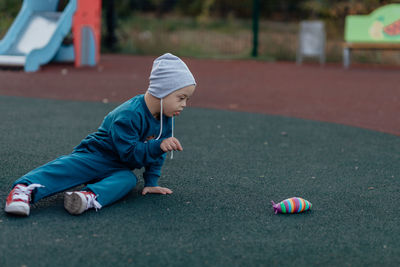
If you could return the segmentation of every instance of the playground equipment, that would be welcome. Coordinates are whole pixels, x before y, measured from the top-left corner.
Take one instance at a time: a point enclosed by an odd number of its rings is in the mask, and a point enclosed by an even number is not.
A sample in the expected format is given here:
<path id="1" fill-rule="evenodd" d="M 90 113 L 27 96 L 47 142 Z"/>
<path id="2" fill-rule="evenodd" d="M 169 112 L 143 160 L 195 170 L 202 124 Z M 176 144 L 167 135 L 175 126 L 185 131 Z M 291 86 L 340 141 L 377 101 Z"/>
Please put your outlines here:
<path id="1" fill-rule="evenodd" d="M 343 45 L 343 66 L 347 69 L 350 65 L 351 50 L 357 49 L 362 50 L 400 50 L 400 4 L 389 4 L 374 10 L 370 15 L 355 15 L 347 16 L 345 22 L 345 41 Z"/>
<path id="2" fill-rule="evenodd" d="M 69 0 L 63 11 L 57 11 L 59 4 L 59 0 L 24 0 L 21 10 L 8 31 L 4 37 L 0 42 L 0 65 L 7 66 L 17 66 L 24 67 L 24 71 L 31 72 L 39 70 L 40 66 L 46 64 L 51 61 L 74 62 L 76 67 L 87 65 L 92 66 L 96 65 L 100 59 L 100 40 L 101 18 L 101 0 Z M 68 45 L 62 44 L 63 40 L 72 31 L 73 44 Z"/>

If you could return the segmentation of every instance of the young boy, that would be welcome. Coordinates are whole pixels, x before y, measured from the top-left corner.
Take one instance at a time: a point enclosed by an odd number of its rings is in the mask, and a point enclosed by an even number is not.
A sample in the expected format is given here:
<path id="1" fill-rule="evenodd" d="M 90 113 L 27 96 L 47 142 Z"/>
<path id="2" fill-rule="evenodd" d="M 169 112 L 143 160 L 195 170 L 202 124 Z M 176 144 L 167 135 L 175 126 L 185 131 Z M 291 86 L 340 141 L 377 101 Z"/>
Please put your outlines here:
<path id="1" fill-rule="evenodd" d="M 75 215 L 80 214 L 91 208 L 99 209 L 116 201 L 124 196 L 136 186 L 137 178 L 131 170 L 146 167 L 143 175 L 145 183 L 142 193 L 144 195 L 148 193 L 169 194 L 173 193 L 170 189 L 158 186 L 158 181 L 167 151 L 182 151 L 182 147 L 179 141 L 173 135 L 173 117 L 179 115 L 194 92 L 196 84 L 194 77 L 184 62 L 174 55 L 168 53 L 161 56 L 154 61 L 150 77 L 149 87 L 145 95 L 138 95 L 119 106 L 107 115 L 97 132 L 89 135 L 76 147 L 70 155 L 60 157 L 24 175 L 13 184 L 13 188 L 6 200 L 5 212 L 28 217 L 30 210 L 29 203 L 34 203 L 43 198 L 79 185 L 89 183 L 82 191 L 68 192 L 64 194 L 64 207 L 70 213 Z"/>

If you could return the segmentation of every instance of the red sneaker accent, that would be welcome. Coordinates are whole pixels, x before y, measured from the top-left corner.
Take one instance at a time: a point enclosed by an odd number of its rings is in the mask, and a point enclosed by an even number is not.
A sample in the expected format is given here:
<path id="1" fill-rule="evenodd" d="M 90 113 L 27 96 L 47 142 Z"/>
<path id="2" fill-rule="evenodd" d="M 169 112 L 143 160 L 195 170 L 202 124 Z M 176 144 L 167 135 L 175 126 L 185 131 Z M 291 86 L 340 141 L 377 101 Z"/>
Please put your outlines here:
<path id="1" fill-rule="evenodd" d="M 19 184 L 15 186 L 9 194 L 6 201 L 6 204 L 9 204 L 14 201 L 21 201 L 29 204 L 29 196 L 26 194 L 21 194 L 21 192 L 27 191 L 27 186 L 22 184 Z"/>
<path id="2" fill-rule="evenodd" d="M 29 204 L 31 200 L 31 194 L 34 189 L 38 187 L 43 187 L 42 185 L 36 184 L 32 184 L 28 186 L 27 186 L 23 184 L 17 184 L 12 190 L 9 194 L 6 200 L 5 212 L 15 214 L 17 215 L 28 216 L 30 212 L 30 208 Z"/>

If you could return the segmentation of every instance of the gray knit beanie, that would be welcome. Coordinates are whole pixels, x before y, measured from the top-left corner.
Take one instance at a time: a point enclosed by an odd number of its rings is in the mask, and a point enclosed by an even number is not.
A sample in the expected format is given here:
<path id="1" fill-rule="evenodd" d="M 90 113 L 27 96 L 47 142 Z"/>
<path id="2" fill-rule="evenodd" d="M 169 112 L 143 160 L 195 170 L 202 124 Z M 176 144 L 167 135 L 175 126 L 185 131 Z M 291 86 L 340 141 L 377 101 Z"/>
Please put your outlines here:
<path id="1" fill-rule="evenodd" d="M 149 93 L 154 96 L 161 99 L 173 92 L 187 86 L 196 85 L 195 79 L 190 71 L 184 62 L 180 58 L 169 53 L 167 53 L 154 60 L 152 70 L 149 78 L 150 82 L 148 90 Z"/>

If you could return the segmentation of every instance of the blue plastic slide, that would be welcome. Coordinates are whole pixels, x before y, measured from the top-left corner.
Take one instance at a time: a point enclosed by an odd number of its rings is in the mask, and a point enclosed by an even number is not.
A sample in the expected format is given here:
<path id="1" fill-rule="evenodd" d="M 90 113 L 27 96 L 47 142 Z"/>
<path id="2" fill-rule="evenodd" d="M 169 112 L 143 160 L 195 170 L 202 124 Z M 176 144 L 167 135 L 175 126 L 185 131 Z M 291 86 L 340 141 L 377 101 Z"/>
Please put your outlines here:
<path id="1" fill-rule="evenodd" d="M 59 0 L 24 0 L 22 7 L 17 17 L 4 37 L 0 42 L 0 65 L 5 66 L 19 66 L 24 67 L 25 71 L 32 72 L 39 70 L 40 66 L 46 64 L 53 59 L 59 50 L 63 40 L 70 31 L 72 26 L 72 19 L 77 7 L 77 0 L 70 0 L 62 12 L 57 12 L 57 8 Z"/>

